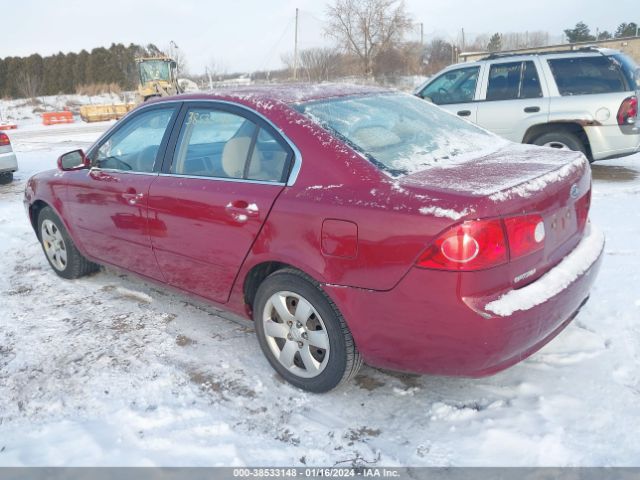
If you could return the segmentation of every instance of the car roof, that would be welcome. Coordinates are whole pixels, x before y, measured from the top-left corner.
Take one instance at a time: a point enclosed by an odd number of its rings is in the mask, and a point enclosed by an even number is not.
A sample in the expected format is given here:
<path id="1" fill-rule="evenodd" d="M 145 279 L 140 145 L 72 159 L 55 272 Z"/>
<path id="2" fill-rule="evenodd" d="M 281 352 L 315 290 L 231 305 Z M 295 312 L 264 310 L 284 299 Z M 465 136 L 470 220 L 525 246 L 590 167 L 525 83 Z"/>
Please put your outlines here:
<path id="1" fill-rule="evenodd" d="M 517 51 L 511 52 L 503 52 L 489 53 L 484 57 L 475 61 L 458 63 L 448 66 L 444 70 L 454 67 L 459 67 L 463 65 L 474 65 L 503 60 L 508 60 L 517 61 L 523 59 L 529 59 L 533 57 L 558 58 L 562 58 L 568 56 L 579 56 L 583 57 L 598 56 L 602 55 L 606 56 L 623 53 L 617 50 L 606 48 L 585 47 L 573 50 L 559 50 L 531 52 L 521 52 Z"/>
<path id="2" fill-rule="evenodd" d="M 324 84 L 292 84 L 258 85 L 243 87 L 234 87 L 164 98 L 157 101 L 159 102 L 170 99 L 175 100 L 209 100 L 213 99 L 231 101 L 240 101 L 244 103 L 279 102 L 290 105 L 320 100 L 346 96 L 365 95 L 391 92 L 392 90 L 380 87 L 361 85 L 328 83 Z"/>

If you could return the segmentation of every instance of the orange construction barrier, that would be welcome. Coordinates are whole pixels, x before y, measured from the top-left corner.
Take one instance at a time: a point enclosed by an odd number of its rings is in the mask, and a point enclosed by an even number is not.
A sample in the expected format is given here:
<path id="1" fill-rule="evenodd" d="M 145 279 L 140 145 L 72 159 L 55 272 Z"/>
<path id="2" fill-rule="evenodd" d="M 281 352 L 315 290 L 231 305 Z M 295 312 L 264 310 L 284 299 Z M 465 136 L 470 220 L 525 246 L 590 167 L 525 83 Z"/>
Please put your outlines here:
<path id="1" fill-rule="evenodd" d="M 47 112 L 42 114 L 43 125 L 65 124 L 74 122 L 73 114 L 68 111 L 63 111 L 59 112 Z"/>
<path id="2" fill-rule="evenodd" d="M 0 130 L 6 130 L 17 129 L 17 125 L 15 124 L 4 123 L 0 123 Z"/>

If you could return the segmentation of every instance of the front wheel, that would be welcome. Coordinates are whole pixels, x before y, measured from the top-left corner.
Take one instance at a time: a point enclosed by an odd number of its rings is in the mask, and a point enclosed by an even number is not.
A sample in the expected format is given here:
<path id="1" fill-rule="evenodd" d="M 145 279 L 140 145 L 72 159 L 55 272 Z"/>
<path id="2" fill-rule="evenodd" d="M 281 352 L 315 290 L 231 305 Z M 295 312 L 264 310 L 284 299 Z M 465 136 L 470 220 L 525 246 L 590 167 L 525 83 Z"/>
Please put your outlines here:
<path id="1" fill-rule="evenodd" d="M 299 388 L 316 393 L 326 392 L 353 378 L 363 362 L 355 346 L 352 336 L 337 307 L 324 292 L 317 283 L 303 273 L 290 269 L 274 272 L 259 287 L 254 303 L 254 318 L 257 335 L 261 348 L 271 365 L 285 380 Z"/>
<path id="2" fill-rule="evenodd" d="M 75 279 L 96 271 L 100 268 L 98 265 L 88 260 L 80 254 L 59 217 L 55 213 L 50 207 L 45 207 L 40 212 L 38 218 L 38 227 L 39 237 L 43 250 L 50 265 L 58 276 L 67 279 Z"/>

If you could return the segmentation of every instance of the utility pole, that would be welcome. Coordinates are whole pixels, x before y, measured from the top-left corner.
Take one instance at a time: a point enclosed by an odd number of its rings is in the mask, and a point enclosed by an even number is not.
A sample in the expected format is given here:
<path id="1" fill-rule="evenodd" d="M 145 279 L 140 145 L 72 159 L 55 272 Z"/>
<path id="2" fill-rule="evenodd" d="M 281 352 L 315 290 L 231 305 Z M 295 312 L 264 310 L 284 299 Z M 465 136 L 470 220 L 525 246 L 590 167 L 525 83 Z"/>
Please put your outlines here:
<path id="1" fill-rule="evenodd" d="M 466 50 L 465 35 L 464 28 L 461 29 L 462 37 L 462 48 L 461 46 L 462 51 L 464 51 Z"/>
<path id="2" fill-rule="evenodd" d="M 420 24 L 420 42 L 422 46 L 424 43 L 424 25 L 422 21 Z"/>
<path id="3" fill-rule="evenodd" d="M 205 70 L 208 76 L 209 88 L 211 90 L 213 90 L 213 82 L 211 72 L 209 68 L 210 67 L 205 67 Z"/>
<path id="4" fill-rule="evenodd" d="M 299 10 L 300 9 L 296 8 L 295 15 L 295 23 L 294 46 L 294 60 L 293 77 L 295 81 L 297 79 L 298 57 L 298 24 Z"/>

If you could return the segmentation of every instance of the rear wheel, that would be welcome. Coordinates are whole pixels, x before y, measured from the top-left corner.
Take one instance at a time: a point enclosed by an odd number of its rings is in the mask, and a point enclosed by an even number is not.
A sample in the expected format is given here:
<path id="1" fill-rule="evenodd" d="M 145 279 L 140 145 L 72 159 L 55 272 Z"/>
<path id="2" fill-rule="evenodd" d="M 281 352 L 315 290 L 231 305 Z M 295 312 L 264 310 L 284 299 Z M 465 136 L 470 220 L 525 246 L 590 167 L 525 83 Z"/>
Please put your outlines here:
<path id="1" fill-rule="evenodd" d="M 351 379 L 358 371 L 362 363 L 350 332 L 336 305 L 332 301 L 312 279 L 300 272 L 290 269 L 274 272 L 259 286 L 254 303 L 254 317 L 258 339 L 263 352 L 274 369 L 288 382 L 302 389 L 314 392 L 325 392 Z"/>
<path id="2" fill-rule="evenodd" d="M 11 183 L 13 180 L 13 172 L 3 172 L 1 173 L 0 174 L 0 185 L 5 185 Z"/>
<path id="3" fill-rule="evenodd" d="M 563 131 L 559 131 L 555 132 L 551 132 L 543 134 L 535 139 L 532 143 L 536 145 L 565 150 L 578 151 L 586 155 L 587 151 L 586 147 L 583 141 L 575 134 Z"/>
<path id="4" fill-rule="evenodd" d="M 68 279 L 75 279 L 96 271 L 100 268 L 98 265 L 88 260 L 80 254 L 59 217 L 55 213 L 50 207 L 45 207 L 40 212 L 38 218 L 38 227 L 39 237 L 43 250 L 50 265 L 58 276 Z"/>

